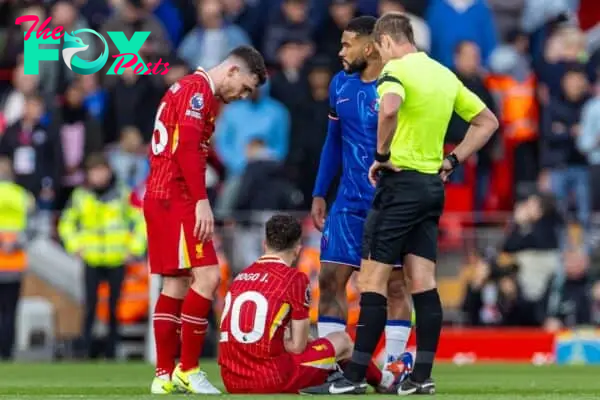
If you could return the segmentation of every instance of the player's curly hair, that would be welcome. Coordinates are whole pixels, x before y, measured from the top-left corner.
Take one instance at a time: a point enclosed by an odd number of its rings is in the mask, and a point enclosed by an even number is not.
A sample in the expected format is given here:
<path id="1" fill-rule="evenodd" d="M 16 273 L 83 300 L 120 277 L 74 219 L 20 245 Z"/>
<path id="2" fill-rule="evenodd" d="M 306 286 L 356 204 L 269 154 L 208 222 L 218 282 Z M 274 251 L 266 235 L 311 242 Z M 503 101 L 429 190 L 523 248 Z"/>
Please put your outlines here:
<path id="1" fill-rule="evenodd" d="M 229 57 L 233 57 L 242 61 L 248 68 L 249 72 L 257 77 L 259 86 L 263 85 L 266 81 L 267 77 L 267 71 L 264 59 L 260 52 L 251 46 L 244 45 L 235 48 L 229 53 Z"/>
<path id="2" fill-rule="evenodd" d="M 299 221 L 290 215 L 280 214 L 272 217 L 267 221 L 265 229 L 266 245 L 269 249 L 277 252 L 291 250 L 298 244 L 302 236 L 302 227 Z"/>

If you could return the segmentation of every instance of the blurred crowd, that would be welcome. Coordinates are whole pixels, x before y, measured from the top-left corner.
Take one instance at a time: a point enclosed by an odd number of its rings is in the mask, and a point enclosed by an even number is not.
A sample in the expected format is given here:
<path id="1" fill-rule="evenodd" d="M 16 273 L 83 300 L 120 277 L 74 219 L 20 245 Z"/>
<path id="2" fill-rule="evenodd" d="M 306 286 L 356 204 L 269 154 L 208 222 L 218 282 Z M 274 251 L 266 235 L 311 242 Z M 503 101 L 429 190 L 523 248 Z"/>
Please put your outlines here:
<path id="1" fill-rule="evenodd" d="M 207 175 L 210 196 L 218 217 L 224 224 L 245 220 L 239 240 L 255 250 L 242 252 L 238 265 L 246 265 L 260 250 L 260 237 L 248 227 L 263 220 L 270 210 L 308 211 L 328 119 L 328 84 L 341 65 L 337 56 L 342 30 L 354 16 L 399 11 L 408 14 L 413 24 L 417 46 L 448 67 L 500 117 L 501 129 L 479 155 L 456 172 L 448 186 L 447 212 L 513 212 L 507 236 L 499 248 L 476 255 L 468 270 L 468 288 L 464 308 L 471 324 L 574 324 L 600 322 L 600 287 L 595 279 L 591 235 L 593 210 L 600 210 L 600 23 L 600 8 L 596 0 L 37 0 L 0 0 L 0 156 L 13 167 L 0 170 L 0 181 L 12 180 L 34 196 L 38 208 L 63 216 L 61 238 L 68 251 L 83 257 L 86 264 L 121 265 L 131 254 L 87 260 L 78 243 L 68 243 L 69 231 L 81 223 L 64 221 L 74 215 L 66 211 L 82 205 L 75 202 L 83 188 L 101 205 L 115 200 L 111 190 L 118 185 L 139 205 L 148 171 L 146 155 L 158 102 L 168 86 L 199 66 L 207 69 L 218 64 L 233 47 L 250 43 L 262 51 L 270 69 L 270 81 L 250 98 L 221 108 Z M 23 75 L 23 35 L 30 25 L 14 25 L 16 17 L 36 14 L 42 21 L 51 15 L 50 28 L 60 24 L 68 32 L 91 27 L 100 33 L 123 30 L 128 38 L 136 31 L 152 32 L 138 53 L 148 62 L 169 62 L 169 71 L 166 75 L 137 76 L 130 69 L 121 75 L 77 75 L 62 62 L 41 61 L 39 75 Z M 446 143 L 449 149 L 463 138 L 468 125 L 457 116 L 450 123 Z M 109 171 L 100 187 L 89 181 L 95 167 Z M 95 59 L 98 51 L 90 35 L 83 38 L 91 47 L 80 55 L 85 59 Z M 581 232 L 579 240 L 572 240 L 567 227 L 575 224 Z M 248 221 L 248 214 L 259 215 L 256 221 Z M 110 55 L 119 54 L 111 42 Z"/>

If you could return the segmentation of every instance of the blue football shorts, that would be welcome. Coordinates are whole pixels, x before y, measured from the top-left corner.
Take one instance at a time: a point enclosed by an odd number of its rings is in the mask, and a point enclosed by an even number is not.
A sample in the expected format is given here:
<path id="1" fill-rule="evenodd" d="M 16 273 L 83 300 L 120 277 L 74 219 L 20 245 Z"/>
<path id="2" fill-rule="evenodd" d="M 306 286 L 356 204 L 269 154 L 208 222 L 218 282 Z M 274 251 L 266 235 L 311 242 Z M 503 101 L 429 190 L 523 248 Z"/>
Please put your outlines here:
<path id="1" fill-rule="evenodd" d="M 321 247 L 320 258 L 321 262 L 340 264 L 349 266 L 357 269 L 360 268 L 364 225 L 368 214 L 368 210 L 337 210 L 330 213 L 326 219 L 321 240 Z M 401 259 L 396 265 L 401 266 Z"/>

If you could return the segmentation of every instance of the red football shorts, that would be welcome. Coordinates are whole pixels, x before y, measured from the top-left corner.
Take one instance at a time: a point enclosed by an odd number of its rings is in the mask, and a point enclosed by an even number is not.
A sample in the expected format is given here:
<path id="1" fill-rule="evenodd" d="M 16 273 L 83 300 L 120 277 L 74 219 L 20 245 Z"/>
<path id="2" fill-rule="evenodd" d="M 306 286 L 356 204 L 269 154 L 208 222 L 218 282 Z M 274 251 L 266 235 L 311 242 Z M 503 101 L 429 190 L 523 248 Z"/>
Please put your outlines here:
<path id="1" fill-rule="evenodd" d="M 221 371 L 224 384 L 229 393 L 233 394 L 256 393 L 254 394 L 283 393 L 297 394 L 303 388 L 324 384 L 329 375 L 336 367 L 335 349 L 329 340 L 325 338 L 320 338 L 308 344 L 304 352 L 296 355 L 290 354 L 286 357 L 283 357 L 276 363 L 280 365 L 272 369 L 286 376 L 282 377 L 285 383 L 283 386 L 273 387 L 273 381 L 281 381 L 282 379 L 269 379 L 263 380 L 264 386 L 260 385 L 260 376 L 253 380 L 246 385 L 240 383 L 239 377 L 234 374 L 230 374 L 226 369 Z"/>
<path id="2" fill-rule="evenodd" d="M 148 254 L 151 273 L 163 276 L 184 276 L 189 274 L 192 268 L 218 265 L 217 255 L 212 241 L 199 242 L 193 233 L 195 222 L 195 205 L 190 202 L 175 202 L 170 200 L 154 199 L 145 199 L 143 208 L 146 222 L 148 245 Z"/>
<path id="3" fill-rule="evenodd" d="M 331 342 L 325 338 L 319 338 L 309 343 L 304 352 L 296 355 L 292 355 L 294 371 L 282 393 L 297 393 L 304 388 L 324 384 L 332 370 L 335 370 L 336 366 L 335 350 Z"/>

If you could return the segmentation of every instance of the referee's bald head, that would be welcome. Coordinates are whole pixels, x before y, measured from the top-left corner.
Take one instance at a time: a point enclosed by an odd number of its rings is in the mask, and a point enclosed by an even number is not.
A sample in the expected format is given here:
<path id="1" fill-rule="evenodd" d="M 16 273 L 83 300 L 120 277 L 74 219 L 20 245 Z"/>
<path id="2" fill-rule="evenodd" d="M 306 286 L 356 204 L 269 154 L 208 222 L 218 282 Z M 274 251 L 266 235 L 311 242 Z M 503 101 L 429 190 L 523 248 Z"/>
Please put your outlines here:
<path id="1" fill-rule="evenodd" d="M 380 17 L 375 24 L 373 35 L 376 42 L 381 43 L 381 38 L 385 35 L 390 37 L 395 42 L 399 44 L 408 43 L 415 45 L 414 34 L 410 20 L 404 13 L 396 12 L 388 12 Z"/>

